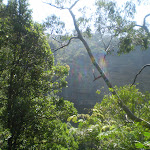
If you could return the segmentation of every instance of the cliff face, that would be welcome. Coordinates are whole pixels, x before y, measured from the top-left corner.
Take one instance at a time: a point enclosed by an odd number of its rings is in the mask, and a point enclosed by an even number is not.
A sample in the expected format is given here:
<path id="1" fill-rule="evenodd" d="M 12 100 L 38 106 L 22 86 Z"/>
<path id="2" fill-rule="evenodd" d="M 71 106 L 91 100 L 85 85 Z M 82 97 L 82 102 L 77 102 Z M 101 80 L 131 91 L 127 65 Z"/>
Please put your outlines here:
<path id="1" fill-rule="evenodd" d="M 150 62 L 150 50 L 144 51 L 142 51 L 138 49 L 137 50 L 125 55 L 117 56 L 112 56 L 114 57 L 109 56 L 108 58 L 110 61 L 109 70 L 110 79 L 114 85 L 122 86 L 126 84 L 132 84 L 135 76 L 145 64 L 149 64 Z M 139 84 L 137 87 L 143 92 L 146 91 L 150 91 L 150 67 L 148 67 L 144 69 L 140 75 L 138 75 L 136 82 L 136 83 L 140 83 Z M 111 57 L 110 60 L 109 57 L 110 57 Z"/>
<path id="2" fill-rule="evenodd" d="M 101 78 L 95 81 L 93 81 L 94 77 L 93 74 L 93 70 L 95 77 L 99 76 L 98 72 L 94 69 L 87 54 L 86 53 L 83 55 L 78 55 L 78 57 L 73 58 L 69 63 L 65 62 L 70 66 L 70 71 L 69 75 L 67 79 L 68 83 L 68 87 L 63 89 L 62 93 L 60 95 L 64 97 L 66 99 L 71 101 L 75 103 L 75 105 L 79 108 L 85 107 L 87 108 L 91 107 L 97 102 L 101 102 L 102 99 L 104 95 L 108 93 L 108 89 L 105 84 L 103 80 Z M 142 67 L 146 64 L 150 63 L 150 50 L 142 51 L 138 49 L 137 50 L 120 56 L 116 55 L 110 55 L 106 56 L 106 60 L 103 61 L 105 62 L 101 62 L 102 57 L 103 59 L 103 54 L 101 53 L 94 54 L 96 58 L 99 62 L 106 74 L 109 78 L 113 85 L 122 86 L 126 84 L 132 84 L 135 76 Z M 150 67 L 146 67 L 142 72 L 137 78 L 136 83 L 139 83 L 138 88 L 142 91 L 150 91 Z M 96 94 L 96 92 L 99 88 L 102 91 L 100 95 Z"/>

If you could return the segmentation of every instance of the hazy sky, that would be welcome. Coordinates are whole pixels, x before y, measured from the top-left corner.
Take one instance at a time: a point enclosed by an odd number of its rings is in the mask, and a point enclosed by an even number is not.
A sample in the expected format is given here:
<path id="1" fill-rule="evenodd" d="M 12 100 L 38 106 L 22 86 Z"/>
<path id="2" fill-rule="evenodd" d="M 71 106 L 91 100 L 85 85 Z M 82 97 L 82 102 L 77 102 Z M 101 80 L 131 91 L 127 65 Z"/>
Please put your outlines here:
<path id="1" fill-rule="evenodd" d="M 28 0 L 30 5 L 30 7 L 33 11 L 32 17 L 33 15 L 33 20 L 38 22 L 41 23 L 43 22 L 46 17 L 51 15 L 52 14 L 56 14 L 54 15 L 60 16 L 61 20 L 65 22 L 66 22 L 66 28 L 70 29 L 73 26 L 72 19 L 68 11 L 66 10 L 59 10 L 50 6 L 47 4 L 43 3 L 44 0 Z M 150 13 L 150 5 L 148 6 L 143 6 L 137 7 L 137 13 L 135 17 L 135 21 L 136 20 L 138 24 L 142 24 L 144 16 L 149 13 Z M 77 10 L 81 7 L 80 6 L 87 4 L 85 5 L 92 8 L 91 9 L 91 11 L 89 8 L 89 13 L 95 8 L 91 7 L 92 5 L 94 2 L 94 0 L 80 0 L 77 4 L 73 11 L 77 14 Z M 150 25 L 150 17 L 146 19 L 149 23 Z M 116 0 L 119 2 L 124 1 L 122 0 Z M 4 0 L 4 2 L 7 2 L 7 0 Z"/>
<path id="2" fill-rule="evenodd" d="M 31 4 L 30 8 L 33 10 L 33 14 L 32 15 L 34 20 L 39 22 L 41 23 L 46 17 L 52 15 L 50 14 L 54 14 L 58 16 L 59 16 L 62 21 L 66 22 L 66 27 L 67 29 L 71 29 L 73 28 L 73 24 L 72 19 L 69 12 L 67 11 L 69 10 L 60 10 L 49 5 L 42 2 L 42 0 L 29 0 L 30 6 Z M 87 4 L 87 0 L 80 0 L 76 5 L 73 10 L 77 16 L 78 12 L 77 10 L 81 7 L 79 6 L 84 6 L 86 3 L 86 7 L 93 7 L 91 6 L 95 3 L 94 2 L 93 0 L 88 0 L 88 2 Z"/>

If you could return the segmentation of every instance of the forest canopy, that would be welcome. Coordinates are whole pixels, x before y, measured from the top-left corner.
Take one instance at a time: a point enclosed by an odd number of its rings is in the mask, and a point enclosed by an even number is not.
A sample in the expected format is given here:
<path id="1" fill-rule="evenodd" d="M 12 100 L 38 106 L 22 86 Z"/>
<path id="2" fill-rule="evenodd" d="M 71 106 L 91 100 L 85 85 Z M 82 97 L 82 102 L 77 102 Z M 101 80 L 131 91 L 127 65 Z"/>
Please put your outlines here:
<path id="1" fill-rule="evenodd" d="M 128 53 L 134 50 L 136 46 L 140 46 L 144 50 L 148 49 L 150 40 L 149 25 L 147 20 L 150 16 L 148 13 L 143 19 L 143 24 L 139 25 L 133 20 L 136 10 L 136 5 L 139 5 L 147 1 L 126 1 L 122 8 L 118 7 L 115 1 L 106 1 L 96 0 L 95 5 L 96 9 L 94 17 L 90 16 L 88 19 L 86 15 L 87 11 L 86 6 L 80 9 L 81 16 L 78 18 L 74 13 L 74 9 L 80 0 L 72 1 L 60 0 L 43 2 L 50 6 L 62 10 L 66 9 L 71 16 L 74 24 L 74 31 L 71 33 L 64 32 L 65 24 L 55 15 L 49 16 L 43 24 L 32 21 L 32 14 L 27 0 L 8 0 L 7 5 L 0 1 L 0 149 L 6 149 L 10 150 L 21 149 L 56 149 L 61 150 L 68 149 L 72 150 L 104 149 L 150 149 L 150 92 L 140 92 L 134 84 L 126 85 L 121 87 L 113 86 L 106 73 L 96 60 L 92 50 L 94 47 L 94 41 L 89 44 L 90 40 L 93 35 L 92 31 L 94 26 L 97 36 L 97 40 L 102 43 L 98 45 L 105 53 L 102 59 L 115 52 L 119 54 Z M 55 61 L 56 57 L 56 53 L 69 46 L 72 41 L 77 41 L 81 44 L 89 57 L 94 68 L 98 74 L 96 78 L 93 71 L 94 80 L 103 80 L 109 90 L 109 94 L 104 96 L 101 103 L 97 103 L 87 114 L 79 114 L 73 103 L 65 99 L 59 95 L 63 88 L 67 86 L 66 78 L 69 73 L 71 67 L 67 64 L 56 63 L 60 60 Z M 83 58 L 85 54 L 78 53 L 78 55 L 76 50 L 72 55 L 77 55 Z M 146 67 L 150 65 L 146 63 L 140 71 L 139 69 L 139 74 Z M 45 30 L 49 30 L 49 35 L 45 34 Z M 65 54 L 62 53 L 62 59 Z M 96 92 L 100 94 L 100 90 Z"/>

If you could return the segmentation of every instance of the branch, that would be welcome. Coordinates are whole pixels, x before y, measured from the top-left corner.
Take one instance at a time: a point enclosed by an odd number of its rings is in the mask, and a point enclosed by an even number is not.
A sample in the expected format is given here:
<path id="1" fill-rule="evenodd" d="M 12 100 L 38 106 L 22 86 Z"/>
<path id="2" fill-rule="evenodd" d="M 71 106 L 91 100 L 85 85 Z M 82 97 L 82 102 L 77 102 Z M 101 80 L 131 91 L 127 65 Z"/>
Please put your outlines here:
<path id="1" fill-rule="evenodd" d="M 144 27 L 146 23 L 146 19 L 149 15 L 150 17 L 150 14 L 147 14 L 144 18 L 143 25 Z"/>
<path id="2" fill-rule="evenodd" d="M 71 10 L 70 8 L 69 11 L 72 17 L 75 28 L 75 29 L 77 32 L 78 36 L 80 40 L 84 38 L 83 37 L 80 31 L 76 22 L 75 16 Z"/>
<path id="3" fill-rule="evenodd" d="M 76 1 L 75 2 L 69 9 L 71 10 L 77 3 L 78 2 L 80 1 L 78 0 Z"/>
<path id="4" fill-rule="evenodd" d="M 95 80 L 96 82 L 96 80 L 101 78 L 101 76 L 97 76 L 99 77 L 94 77 L 93 83 Z"/>
<path id="5" fill-rule="evenodd" d="M 142 70 L 148 66 L 150 66 L 150 64 L 145 64 L 147 65 L 144 65 L 141 69 L 136 75 L 132 84 L 130 85 L 133 86 L 136 80 L 138 75 L 142 72 Z"/>
<path id="6" fill-rule="evenodd" d="M 70 8 L 60 7 L 52 4 L 52 3 L 42 2 L 56 8 L 61 10 L 64 9 L 68 9 Z"/>
<path id="7" fill-rule="evenodd" d="M 114 36 L 111 35 L 111 39 L 110 39 L 108 44 L 106 45 L 104 41 L 103 36 L 105 34 L 102 34 L 101 30 L 99 30 L 100 36 L 105 49 L 105 51 L 107 54 L 110 53 L 111 49 L 110 51 L 110 46 Z M 104 31 L 105 33 L 105 28 Z M 110 30 L 109 29 L 109 31 L 110 31 Z"/>
<path id="8" fill-rule="evenodd" d="M 129 30 L 135 27 L 136 26 L 143 28 L 147 33 L 150 38 L 150 33 L 148 27 L 146 25 L 146 19 L 149 15 L 150 17 L 150 14 L 148 14 L 144 17 L 143 24 L 144 25 L 137 25 L 137 24 L 129 28 Z"/>
<path id="9" fill-rule="evenodd" d="M 53 3 L 42 2 L 56 8 L 61 10 L 64 9 L 69 9 L 67 10 L 71 9 L 70 10 L 76 5 L 79 0 L 76 0 L 70 8 L 64 7 L 63 6 L 61 7 L 51 4 Z"/>
<path id="10" fill-rule="evenodd" d="M 94 78 L 93 82 L 100 78 L 102 77 L 100 76 L 96 77 L 94 73 L 94 68 L 93 70 L 93 74 Z"/>
<path id="11" fill-rule="evenodd" d="M 108 44 L 106 49 L 105 50 L 108 54 L 110 47 L 113 37 L 112 35 L 111 38 Z"/>
<path id="12" fill-rule="evenodd" d="M 105 49 L 106 49 L 106 45 L 103 39 L 103 35 L 102 34 L 100 29 L 100 32 L 99 30 L 102 41 L 103 44 Z"/>
<path id="13" fill-rule="evenodd" d="M 58 40 L 54 37 L 51 37 L 51 38 L 62 45 L 62 42 Z"/>
<path id="14" fill-rule="evenodd" d="M 60 47 L 52 51 L 54 52 L 58 51 L 58 50 L 63 48 L 69 45 L 72 39 L 78 39 L 78 37 L 71 37 L 68 42 L 67 44 L 63 45 Z"/>
<path id="15" fill-rule="evenodd" d="M 146 25 L 140 26 L 142 25 L 136 25 L 134 26 L 138 26 L 142 28 L 147 32 L 148 36 L 150 36 L 149 30 L 148 29 Z"/>

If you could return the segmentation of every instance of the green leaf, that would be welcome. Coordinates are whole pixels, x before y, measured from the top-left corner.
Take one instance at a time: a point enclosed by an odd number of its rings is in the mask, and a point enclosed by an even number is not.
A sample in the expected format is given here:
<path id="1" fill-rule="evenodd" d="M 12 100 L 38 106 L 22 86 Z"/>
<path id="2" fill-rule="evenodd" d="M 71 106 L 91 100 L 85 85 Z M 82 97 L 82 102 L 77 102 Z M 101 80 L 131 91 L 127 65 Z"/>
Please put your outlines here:
<path id="1" fill-rule="evenodd" d="M 145 147 L 142 143 L 138 142 L 139 143 L 135 143 L 136 148 L 145 148 Z"/>
<path id="2" fill-rule="evenodd" d="M 150 132 L 144 132 L 144 136 L 150 137 Z"/>

